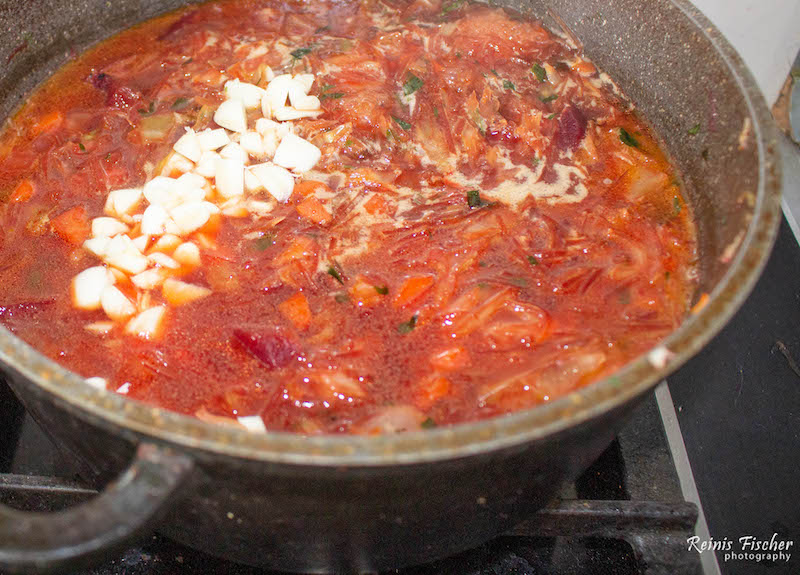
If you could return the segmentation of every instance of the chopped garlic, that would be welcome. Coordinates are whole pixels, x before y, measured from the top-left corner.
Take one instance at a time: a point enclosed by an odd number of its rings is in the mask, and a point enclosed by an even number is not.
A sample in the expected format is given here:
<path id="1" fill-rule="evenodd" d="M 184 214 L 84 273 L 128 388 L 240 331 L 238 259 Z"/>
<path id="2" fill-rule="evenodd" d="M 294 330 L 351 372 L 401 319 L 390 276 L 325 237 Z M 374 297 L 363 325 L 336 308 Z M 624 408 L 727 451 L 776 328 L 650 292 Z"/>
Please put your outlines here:
<path id="1" fill-rule="evenodd" d="M 312 169 L 321 157 L 321 153 L 320 149 L 310 142 L 293 134 L 287 134 L 281 141 L 273 159 L 274 163 L 285 168 L 295 170 L 299 172 L 304 172 Z"/>
<path id="2" fill-rule="evenodd" d="M 144 253 L 147 249 L 149 242 L 150 237 L 146 235 L 142 235 L 132 240 L 133 243 L 140 252 Z"/>
<path id="3" fill-rule="evenodd" d="M 143 339 L 153 339 L 158 337 L 161 332 L 166 314 L 166 308 L 161 306 L 148 309 L 140 313 L 131 319 L 127 324 L 125 329 L 127 333 L 137 336 Z"/>
<path id="4" fill-rule="evenodd" d="M 242 134 L 239 145 L 248 154 L 257 158 L 263 157 L 265 153 L 264 146 L 261 135 L 255 131 L 247 131 Z"/>
<path id="5" fill-rule="evenodd" d="M 166 274 L 164 268 L 152 268 L 130 277 L 132 283 L 138 288 L 144 290 L 151 290 L 161 285 L 166 278 Z"/>
<path id="6" fill-rule="evenodd" d="M 133 315 L 136 311 L 135 307 L 125 295 L 115 286 L 108 286 L 102 291 L 101 304 L 103 309 L 110 319 L 117 321 L 121 321 L 126 319 Z"/>
<path id="7" fill-rule="evenodd" d="M 101 377 L 90 377 L 85 379 L 85 382 L 91 386 L 97 389 L 105 390 L 107 385 L 107 380 Z"/>
<path id="8" fill-rule="evenodd" d="M 201 158 L 194 170 L 194 172 L 202 177 L 210 179 L 215 177 L 217 162 L 221 156 L 216 152 L 208 151 L 203 153 Z"/>
<path id="9" fill-rule="evenodd" d="M 147 258 L 139 251 L 128 236 L 124 235 L 118 235 L 112 239 L 107 248 L 105 258 L 106 263 L 120 270 L 129 274 L 136 274 L 145 270 L 148 266 Z"/>
<path id="10" fill-rule="evenodd" d="M 105 212 L 110 216 L 118 218 L 131 213 L 138 207 L 142 197 L 142 190 L 138 188 L 132 188 L 130 189 L 120 189 L 111 191 L 108 196 L 105 206 Z"/>
<path id="11" fill-rule="evenodd" d="M 160 252 L 170 254 L 184 241 L 176 235 L 170 234 L 165 234 L 153 245 L 152 252 Z"/>
<path id="12" fill-rule="evenodd" d="M 197 162 L 200 158 L 202 151 L 197 135 L 191 128 L 187 128 L 186 133 L 178 139 L 173 146 L 173 150 L 192 161 Z"/>
<path id="13" fill-rule="evenodd" d="M 273 115 L 276 119 L 282 122 L 305 118 L 308 117 L 316 117 L 322 113 L 322 110 L 312 111 L 298 110 L 292 107 L 283 107 L 278 109 L 274 110 Z"/>
<path id="14" fill-rule="evenodd" d="M 116 235 L 126 233 L 129 229 L 127 225 L 112 217 L 99 217 L 92 220 L 91 227 L 92 236 L 96 238 L 104 238 L 116 236 Z"/>
<path id="15" fill-rule="evenodd" d="M 256 415 L 254 416 L 242 416 L 237 418 L 237 421 L 246 428 L 248 432 L 255 433 L 266 433 L 267 431 L 263 420 L 261 416 Z"/>
<path id="16" fill-rule="evenodd" d="M 320 110 L 320 101 L 317 97 L 308 95 L 306 94 L 307 90 L 303 90 L 302 86 L 296 82 L 290 86 L 289 93 L 289 97 L 292 107 L 297 110 L 306 111 L 313 111 Z"/>
<path id="17" fill-rule="evenodd" d="M 235 159 L 241 161 L 243 165 L 247 162 L 248 158 L 247 152 L 244 151 L 239 143 L 232 142 L 224 147 L 219 153 L 220 157 L 228 159 Z"/>
<path id="18" fill-rule="evenodd" d="M 199 248 L 193 243 L 187 242 L 178 246 L 175 250 L 172 257 L 181 264 L 194 267 L 201 265 L 201 258 Z"/>
<path id="19" fill-rule="evenodd" d="M 157 204 L 152 204 L 144 212 L 141 224 L 141 233 L 147 236 L 157 236 L 165 233 L 165 225 L 170 216 L 165 208 Z"/>
<path id="20" fill-rule="evenodd" d="M 73 303 L 75 307 L 85 310 L 95 310 L 101 308 L 101 300 L 102 294 L 105 288 L 115 283 L 115 278 L 105 266 L 95 266 L 82 271 L 73 278 L 71 287 Z"/>
<path id="21" fill-rule="evenodd" d="M 201 228 L 209 219 L 210 213 L 207 207 L 201 202 L 191 202 L 180 205 L 171 211 L 172 219 L 176 225 L 180 235 L 187 235 Z"/>
<path id="22" fill-rule="evenodd" d="M 103 335 L 107 334 L 113 330 L 115 326 L 114 322 L 108 321 L 99 321 L 101 322 L 96 322 L 86 325 L 85 329 L 96 334 Z"/>
<path id="23" fill-rule="evenodd" d="M 180 203 L 180 198 L 177 193 L 177 180 L 175 179 L 163 176 L 157 176 L 145 184 L 143 191 L 145 197 L 149 203 L 159 205 L 168 210 Z"/>
<path id="24" fill-rule="evenodd" d="M 267 105 L 270 110 L 275 111 L 285 106 L 289 93 L 289 89 L 292 83 L 291 75 L 287 74 L 282 74 L 274 78 L 267 86 L 263 99 L 268 103 L 265 105 L 262 101 L 262 106 Z"/>
<path id="25" fill-rule="evenodd" d="M 172 305 L 177 306 L 187 304 L 202 298 L 206 297 L 212 293 L 210 289 L 170 278 L 166 280 L 162 286 L 162 293 L 167 301 Z"/>
<path id="26" fill-rule="evenodd" d="M 286 202 L 290 197 L 294 187 L 294 179 L 291 173 L 282 167 L 273 164 L 265 163 L 252 166 L 250 172 L 257 178 L 260 183 L 274 198 L 280 202 Z"/>
<path id="27" fill-rule="evenodd" d="M 222 198 L 228 199 L 234 197 L 241 196 L 244 192 L 244 165 L 236 159 L 221 158 L 217 160 L 216 175 L 215 180 L 217 191 Z"/>
<path id="28" fill-rule="evenodd" d="M 265 90 L 253 84 L 242 82 L 237 79 L 225 82 L 224 91 L 227 98 L 241 101 L 247 109 L 253 109 L 258 108 L 265 93 Z"/>
<path id="29" fill-rule="evenodd" d="M 110 241 L 110 238 L 104 237 L 98 238 L 91 238 L 84 241 L 83 246 L 86 250 L 98 257 L 102 258 L 106 254 L 107 247 Z"/>
<path id="30" fill-rule="evenodd" d="M 213 151 L 223 147 L 230 143 L 230 139 L 225 129 L 219 128 L 221 129 L 207 129 L 197 134 L 198 143 L 202 151 Z"/>
<path id="31" fill-rule="evenodd" d="M 158 252 L 154 252 L 148 256 L 148 259 L 154 264 L 163 268 L 172 269 L 180 269 L 180 264 L 172 258 L 164 253 Z"/>
<path id="32" fill-rule="evenodd" d="M 244 132 L 247 128 L 247 119 L 244 104 L 239 100 L 230 99 L 223 102 L 217 109 L 214 115 L 214 121 L 222 127 L 235 132 Z"/>
<path id="33" fill-rule="evenodd" d="M 315 78 L 314 74 L 307 73 L 305 74 L 298 74 L 293 76 L 293 81 L 301 86 L 304 93 L 307 94 L 310 90 L 313 85 Z"/>

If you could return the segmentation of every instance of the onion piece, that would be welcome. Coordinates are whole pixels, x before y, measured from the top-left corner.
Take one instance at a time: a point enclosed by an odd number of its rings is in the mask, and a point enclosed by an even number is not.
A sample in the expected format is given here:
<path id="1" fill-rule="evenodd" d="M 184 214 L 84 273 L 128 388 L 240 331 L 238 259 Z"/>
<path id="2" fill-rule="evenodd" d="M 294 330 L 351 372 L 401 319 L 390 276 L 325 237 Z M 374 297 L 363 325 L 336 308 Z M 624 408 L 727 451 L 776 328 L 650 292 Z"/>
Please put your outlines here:
<path id="1" fill-rule="evenodd" d="M 214 121 L 220 126 L 235 132 L 244 132 L 247 128 L 247 119 L 244 104 L 239 100 L 230 99 L 223 102 L 217 109 L 214 115 Z"/>
<path id="2" fill-rule="evenodd" d="M 132 302 L 115 286 L 108 286 L 102 291 L 101 302 L 103 310 L 110 319 L 117 321 L 121 321 L 127 319 L 135 313 L 136 309 Z"/>
<path id="3" fill-rule="evenodd" d="M 197 162 L 200 158 L 202 151 L 197 135 L 191 128 L 187 128 L 186 133 L 177 140 L 173 146 L 173 150 L 192 161 Z"/>
<path id="4" fill-rule="evenodd" d="M 157 338 L 162 332 L 167 311 L 165 307 L 160 306 L 151 308 L 139 313 L 128 322 L 125 328 L 126 332 L 132 335 L 148 340 Z"/>
<path id="5" fill-rule="evenodd" d="M 73 305 L 79 309 L 88 310 L 96 310 L 101 308 L 102 294 L 105 288 L 114 284 L 115 280 L 109 269 L 103 266 L 95 266 L 82 271 L 73 278 L 71 286 Z"/>
<path id="6" fill-rule="evenodd" d="M 313 168 L 319 160 L 321 156 L 321 150 L 311 143 L 293 134 L 288 134 L 282 138 L 273 159 L 274 163 L 285 168 L 295 170 L 299 172 L 305 172 Z"/>
<path id="7" fill-rule="evenodd" d="M 250 169 L 251 173 L 257 178 L 260 183 L 274 198 L 280 202 L 286 202 L 290 197 L 294 187 L 294 179 L 290 172 L 282 167 L 273 164 L 266 163 L 253 166 Z"/>
<path id="8" fill-rule="evenodd" d="M 131 188 L 129 189 L 120 189 L 111 191 L 108 196 L 104 209 L 106 213 L 110 216 L 119 218 L 132 212 L 138 207 L 142 197 L 142 190 L 138 188 Z"/>
<path id="9" fill-rule="evenodd" d="M 127 225 L 112 217 L 99 217 L 93 219 L 91 225 L 91 232 L 93 237 L 98 238 L 106 238 L 116 236 L 116 235 L 125 233 L 130 229 Z"/>
<path id="10" fill-rule="evenodd" d="M 170 305 L 177 306 L 184 305 L 209 296 L 212 292 L 210 289 L 170 278 L 165 280 L 162 286 L 162 293 L 164 297 Z"/>

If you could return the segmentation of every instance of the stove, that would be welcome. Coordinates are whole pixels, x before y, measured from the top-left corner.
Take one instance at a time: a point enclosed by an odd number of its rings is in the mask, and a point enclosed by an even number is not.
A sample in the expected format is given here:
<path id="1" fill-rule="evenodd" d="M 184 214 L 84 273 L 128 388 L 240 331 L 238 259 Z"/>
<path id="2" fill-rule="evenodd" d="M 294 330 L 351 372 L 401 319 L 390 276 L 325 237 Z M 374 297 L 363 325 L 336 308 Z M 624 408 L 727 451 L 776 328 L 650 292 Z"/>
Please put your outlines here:
<path id="1" fill-rule="evenodd" d="M 696 575 L 702 572 L 698 554 L 687 551 L 686 542 L 693 532 L 698 513 L 697 506 L 684 500 L 655 397 L 650 397 L 636 412 L 632 421 L 599 459 L 573 484 L 563 486 L 560 496 L 551 506 L 481 547 L 434 564 L 395 571 L 403 575 L 509 575 L 606 573 L 610 575 Z M 61 454 L 5 387 L 0 389 L 0 416 L 5 432 L 0 438 L 0 501 L 26 510 L 51 511 L 91 498 L 96 492 L 82 483 L 68 457 Z M 159 575 L 188 574 L 267 575 L 264 571 L 222 561 L 155 535 L 82 575 Z"/>

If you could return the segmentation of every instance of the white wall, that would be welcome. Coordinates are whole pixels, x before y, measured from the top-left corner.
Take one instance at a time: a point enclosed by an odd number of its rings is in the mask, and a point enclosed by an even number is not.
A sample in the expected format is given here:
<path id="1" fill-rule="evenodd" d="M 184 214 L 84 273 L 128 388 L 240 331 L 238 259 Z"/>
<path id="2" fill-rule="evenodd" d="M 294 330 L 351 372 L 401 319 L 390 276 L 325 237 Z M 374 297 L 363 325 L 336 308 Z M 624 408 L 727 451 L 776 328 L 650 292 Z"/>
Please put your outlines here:
<path id="1" fill-rule="evenodd" d="M 800 47 L 800 0 L 693 0 L 695 4 L 709 17 L 736 48 L 750 68 L 770 105 L 775 101 Z"/>

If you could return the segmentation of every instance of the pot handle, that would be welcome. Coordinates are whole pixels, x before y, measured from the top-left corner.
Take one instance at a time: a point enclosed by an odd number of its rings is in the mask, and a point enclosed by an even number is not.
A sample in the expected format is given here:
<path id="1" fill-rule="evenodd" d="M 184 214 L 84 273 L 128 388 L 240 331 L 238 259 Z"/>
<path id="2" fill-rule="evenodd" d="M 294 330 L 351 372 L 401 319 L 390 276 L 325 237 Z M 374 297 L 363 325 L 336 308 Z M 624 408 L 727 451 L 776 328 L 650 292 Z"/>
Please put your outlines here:
<path id="1" fill-rule="evenodd" d="M 123 545 L 149 524 L 165 506 L 172 495 L 185 480 L 194 467 L 192 459 L 185 455 L 154 444 L 143 443 L 139 445 L 132 462 L 126 471 L 94 498 L 75 507 L 51 513 L 25 512 L 0 505 L 0 568 L 13 573 L 36 573 L 84 564 L 94 556 Z"/>

